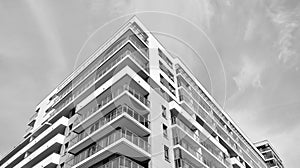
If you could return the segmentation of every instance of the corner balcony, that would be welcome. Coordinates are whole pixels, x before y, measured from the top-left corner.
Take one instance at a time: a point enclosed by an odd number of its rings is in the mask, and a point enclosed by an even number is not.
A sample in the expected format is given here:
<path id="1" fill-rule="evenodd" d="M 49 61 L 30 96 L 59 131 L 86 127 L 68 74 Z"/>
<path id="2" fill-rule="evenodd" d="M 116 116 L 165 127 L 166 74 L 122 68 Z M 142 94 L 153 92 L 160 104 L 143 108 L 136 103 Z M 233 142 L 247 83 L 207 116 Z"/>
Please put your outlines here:
<path id="1" fill-rule="evenodd" d="M 68 152 L 71 153 L 75 154 L 79 152 L 81 150 L 95 141 L 95 139 L 99 139 L 100 138 L 119 127 L 125 127 L 137 133 L 141 136 L 146 136 L 150 134 L 151 133 L 150 128 L 150 123 L 147 119 L 147 117 L 145 117 L 137 112 L 127 105 L 121 105 L 110 112 L 98 120 L 96 121 L 83 131 L 75 136 L 74 138 L 70 140 L 70 146 Z"/>
<path id="2" fill-rule="evenodd" d="M 125 67 L 128 66 L 133 70 L 145 80 L 149 77 L 149 68 L 148 61 L 142 57 L 140 52 L 137 52 L 134 48 L 132 43 L 128 42 L 119 50 L 115 54 L 115 56 L 108 60 L 103 65 L 101 64 L 97 72 L 93 71 L 86 75 L 81 78 L 83 78 L 81 82 L 74 83 L 70 89 L 67 89 L 67 92 L 56 99 L 56 103 L 52 106 L 56 109 L 50 115 L 51 117 L 50 121 L 54 120 L 58 118 L 62 115 L 67 115 L 65 114 L 61 114 L 55 117 L 56 113 L 61 113 L 61 111 L 68 112 L 68 110 L 72 109 L 75 104 L 79 102 L 87 95 L 92 92 L 95 88 L 99 86 L 111 78 L 118 72 Z"/>
<path id="3" fill-rule="evenodd" d="M 93 106 L 88 108 L 83 111 L 79 111 L 77 120 L 74 123 L 74 127 L 72 131 L 76 133 L 79 133 L 89 126 L 90 124 L 95 122 L 101 116 L 115 108 L 115 107 L 119 105 L 126 104 L 131 105 L 131 107 L 135 107 L 136 111 L 138 110 L 142 115 L 144 115 L 150 111 L 149 106 L 150 108 L 150 101 L 144 97 L 141 93 L 137 91 L 127 84 L 120 87 L 115 88 L 117 89 L 112 89 L 112 93 L 103 98 L 102 99 L 99 103 L 100 104 L 96 104 Z"/>
<path id="4" fill-rule="evenodd" d="M 99 162 L 113 154 L 118 154 L 129 157 L 142 162 L 151 159 L 151 153 L 150 149 L 151 149 L 150 145 L 147 141 L 128 130 L 123 128 L 121 128 L 114 131 L 102 138 L 98 140 L 87 148 L 79 153 L 70 158 L 71 159 L 65 163 L 69 167 L 84 168 L 89 167 Z"/>
<path id="5" fill-rule="evenodd" d="M 131 48 L 130 52 L 135 54 L 134 58 L 148 73 L 150 69 L 146 66 L 149 58 L 148 47 L 144 44 L 141 41 L 135 33 L 132 33 L 134 29 L 130 29 L 132 30 L 129 30 L 125 33 L 104 52 L 99 56 L 99 60 L 97 62 L 94 66 L 89 67 L 91 65 L 84 65 L 86 66 L 85 72 L 80 72 L 75 73 L 73 81 L 69 81 L 71 80 L 71 78 L 68 79 L 69 83 L 69 84 L 64 83 L 63 85 L 59 86 L 60 91 L 64 85 L 65 88 L 59 93 L 58 97 L 55 98 L 53 106 L 54 106 L 68 94 L 79 84 L 83 81 L 84 81 L 86 77 L 90 75 L 94 72 L 96 71 L 96 69 L 102 66 L 118 53 L 122 48 L 127 48 L 125 47 L 128 43 L 131 47 Z M 79 79 L 77 79 L 79 75 L 80 76 Z"/>

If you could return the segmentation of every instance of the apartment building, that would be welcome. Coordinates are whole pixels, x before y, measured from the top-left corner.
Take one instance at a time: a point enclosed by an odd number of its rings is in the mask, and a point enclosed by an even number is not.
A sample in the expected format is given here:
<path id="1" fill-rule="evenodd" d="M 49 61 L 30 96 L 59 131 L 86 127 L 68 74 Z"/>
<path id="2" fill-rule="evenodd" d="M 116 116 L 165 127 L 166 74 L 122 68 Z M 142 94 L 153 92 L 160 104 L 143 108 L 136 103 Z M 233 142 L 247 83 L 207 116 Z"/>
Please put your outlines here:
<path id="1" fill-rule="evenodd" d="M 119 167 L 142 168 L 238 168 L 267 168 L 264 157 L 237 126 L 228 115 L 217 103 L 180 59 L 172 56 L 135 16 L 125 24 L 104 44 L 63 81 L 43 100 L 38 104 L 33 115 L 29 120 L 27 130 L 23 140 L 0 161 L 0 168 L 38 168 L 43 167 L 52 168 L 115 168 Z"/>
<path id="2" fill-rule="evenodd" d="M 254 143 L 254 144 L 261 153 L 263 155 L 265 163 L 266 163 L 269 168 L 284 168 L 283 163 L 278 154 L 275 150 L 275 149 L 268 140 L 264 140 L 259 142 Z"/>

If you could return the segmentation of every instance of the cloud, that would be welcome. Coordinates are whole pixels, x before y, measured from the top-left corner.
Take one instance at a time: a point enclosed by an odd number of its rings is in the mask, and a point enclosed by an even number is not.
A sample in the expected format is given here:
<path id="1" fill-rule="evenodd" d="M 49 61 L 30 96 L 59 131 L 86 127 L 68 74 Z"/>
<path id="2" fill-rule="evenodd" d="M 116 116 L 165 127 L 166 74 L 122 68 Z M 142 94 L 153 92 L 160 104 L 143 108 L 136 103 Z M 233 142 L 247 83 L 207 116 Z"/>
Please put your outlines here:
<path id="1" fill-rule="evenodd" d="M 248 41 L 246 40 L 251 40 L 254 32 L 254 30 L 256 26 L 256 24 L 254 20 L 252 19 L 251 18 L 248 22 L 245 30 L 244 39 L 244 40 Z"/>
<path id="2" fill-rule="evenodd" d="M 299 58 L 297 58 L 296 50 L 293 46 L 294 36 L 295 31 L 299 28 L 299 23 L 298 18 L 299 20 L 298 8 L 295 8 L 295 10 L 286 10 L 279 8 L 274 5 L 268 10 L 268 14 L 271 19 L 272 22 L 279 28 L 278 39 L 277 44 L 276 42 L 276 47 L 278 47 L 278 60 L 284 63 L 284 64 L 291 63 L 292 63 L 293 66 L 296 62 L 294 61 Z"/>
<path id="3" fill-rule="evenodd" d="M 48 47 L 48 50 L 51 56 L 51 59 L 55 60 L 56 62 L 55 61 L 56 66 L 63 67 L 67 64 L 66 63 L 63 50 L 63 46 L 59 37 L 53 26 L 54 25 L 53 20 L 55 19 L 51 18 L 51 16 L 47 11 L 48 7 L 47 9 L 41 2 L 38 2 L 31 0 L 27 1 L 26 1 L 30 9 L 34 16 L 43 36 Z"/>
<path id="4" fill-rule="evenodd" d="M 243 91 L 249 87 L 251 86 L 255 88 L 262 88 L 261 79 L 261 73 L 263 69 L 262 66 L 256 63 L 248 57 L 244 56 L 242 60 L 242 68 L 241 68 L 239 73 L 235 76 L 233 76 L 233 80 L 234 80 L 239 90 L 239 91 Z"/>

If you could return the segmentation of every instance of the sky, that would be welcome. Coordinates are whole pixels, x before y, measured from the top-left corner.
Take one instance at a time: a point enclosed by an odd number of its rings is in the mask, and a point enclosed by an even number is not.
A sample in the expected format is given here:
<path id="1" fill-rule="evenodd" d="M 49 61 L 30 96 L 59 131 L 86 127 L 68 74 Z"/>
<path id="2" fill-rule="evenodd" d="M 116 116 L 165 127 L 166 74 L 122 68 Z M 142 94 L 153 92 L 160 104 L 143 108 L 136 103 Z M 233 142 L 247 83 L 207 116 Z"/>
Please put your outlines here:
<path id="1" fill-rule="evenodd" d="M 287 168 L 297 168 L 297 162 L 300 157 L 300 62 L 299 58 L 300 48 L 300 1 L 296 0 L 156 0 L 149 1 L 143 0 L 43 0 L 36 1 L 31 0 L 0 0 L 0 105 L 1 109 L 0 128 L 2 135 L 0 139 L 0 156 L 4 155 L 22 140 L 29 117 L 34 114 L 35 106 L 86 58 L 106 40 L 128 19 L 135 14 L 173 56 L 181 58 L 195 74 L 204 86 L 213 96 L 249 138 L 253 142 L 268 139 L 275 147 Z"/>

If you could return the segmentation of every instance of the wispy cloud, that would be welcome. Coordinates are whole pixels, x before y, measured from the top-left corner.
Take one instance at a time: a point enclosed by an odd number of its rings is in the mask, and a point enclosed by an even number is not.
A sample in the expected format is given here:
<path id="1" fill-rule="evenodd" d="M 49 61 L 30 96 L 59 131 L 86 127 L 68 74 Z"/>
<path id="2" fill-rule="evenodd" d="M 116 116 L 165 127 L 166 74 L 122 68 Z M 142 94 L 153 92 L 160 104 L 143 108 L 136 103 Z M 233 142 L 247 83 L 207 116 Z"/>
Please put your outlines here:
<path id="1" fill-rule="evenodd" d="M 48 51 L 49 52 L 51 56 L 51 60 L 55 60 L 56 62 L 55 61 L 56 66 L 63 67 L 66 65 L 65 58 L 63 50 L 63 46 L 61 43 L 60 37 L 55 30 L 53 21 L 54 19 L 50 16 L 46 9 L 50 7 L 45 7 L 43 3 L 31 0 L 27 0 L 29 1 L 26 1 L 32 13 L 36 20 L 36 22 L 40 29 L 41 33 L 45 40 Z"/>
<path id="2" fill-rule="evenodd" d="M 243 91 L 249 87 L 251 86 L 255 88 L 260 88 L 262 87 L 261 80 L 261 75 L 263 68 L 263 66 L 258 64 L 252 60 L 248 57 L 247 56 L 243 56 L 242 63 L 242 67 L 240 68 L 240 72 L 235 76 L 233 76 L 233 80 L 234 80 L 239 90 L 239 91 Z"/>
<path id="3" fill-rule="evenodd" d="M 295 8 L 294 10 L 285 10 L 276 6 L 277 5 L 273 5 L 268 11 L 268 14 L 274 24 L 279 28 L 278 39 L 277 44 L 276 42 L 276 47 L 278 47 L 278 57 L 279 61 L 281 61 L 285 64 L 289 63 L 293 66 L 296 62 L 297 58 L 297 54 L 295 48 L 293 48 L 294 36 L 295 31 L 299 28 L 299 8 Z"/>
<path id="4" fill-rule="evenodd" d="M 256 25 L 255 21 L 253 19 L 249 19 L 248 23 L 247 23 L 244 36 L 244 40 L 251 40 L 255 29 Z"/>

